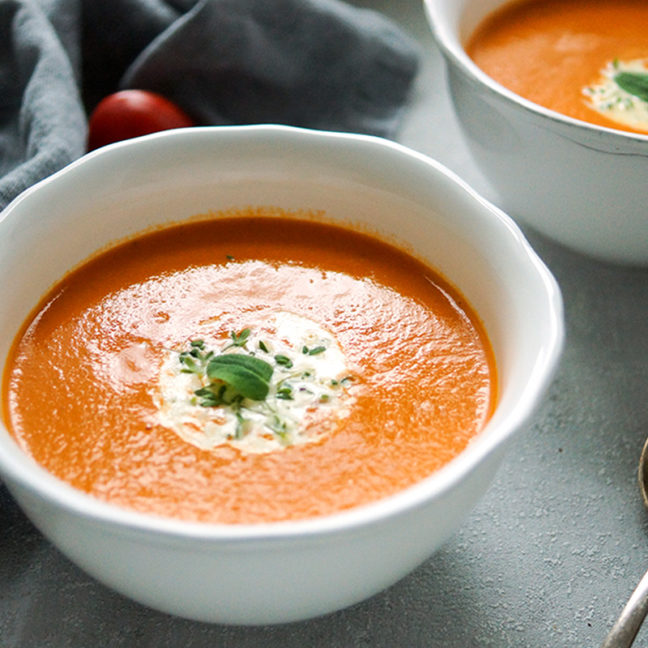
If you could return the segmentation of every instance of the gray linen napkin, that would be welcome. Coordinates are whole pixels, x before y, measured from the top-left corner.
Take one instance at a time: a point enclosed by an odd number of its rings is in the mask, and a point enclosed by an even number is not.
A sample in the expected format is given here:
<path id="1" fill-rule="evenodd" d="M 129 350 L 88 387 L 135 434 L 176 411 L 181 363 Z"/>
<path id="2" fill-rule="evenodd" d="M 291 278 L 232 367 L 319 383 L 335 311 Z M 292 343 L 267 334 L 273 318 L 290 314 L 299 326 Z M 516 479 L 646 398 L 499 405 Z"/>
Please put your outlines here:
<path id="1" fill-rule="evenodd" d="M 284 123 L 304 127 L 394 136 L 417 68 L 417 48 L 406 34 L 378 12 L 356 8 L 338 0 L 0 0 L 0 209 L 22 191 L 85 153 L 88 113 L 100 98 L 122 88 L 134 87 L 157 91 L 174 100 L 200 124 Z"/>

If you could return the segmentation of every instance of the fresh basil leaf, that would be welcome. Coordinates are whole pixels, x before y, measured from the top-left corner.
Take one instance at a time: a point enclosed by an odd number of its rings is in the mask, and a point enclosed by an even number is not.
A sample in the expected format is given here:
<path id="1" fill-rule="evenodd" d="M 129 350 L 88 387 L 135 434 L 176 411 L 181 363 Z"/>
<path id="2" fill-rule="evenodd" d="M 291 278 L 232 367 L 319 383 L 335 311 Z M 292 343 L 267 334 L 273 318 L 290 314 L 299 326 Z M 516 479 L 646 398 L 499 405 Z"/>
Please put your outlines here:
<path id="1" fill-rule="evenodd" d="M 244 397 L 253 400 L 264 400 L 267 396 L 269 389 L 269 382 L 273 372 L 273 367 L 266 362 L 256 357 L 235 353 L 217 355 L 208 362 L 206 373 L 210 380 L 221 380 Z"/>
<path id="2" fill-rule="evenodd" d="M 621 72 L 614 76 L 614 80 L 619 87 L 628 93 L 639 98 L 643 101 L 648 102 L 648 74 L 643 73 Z"/>

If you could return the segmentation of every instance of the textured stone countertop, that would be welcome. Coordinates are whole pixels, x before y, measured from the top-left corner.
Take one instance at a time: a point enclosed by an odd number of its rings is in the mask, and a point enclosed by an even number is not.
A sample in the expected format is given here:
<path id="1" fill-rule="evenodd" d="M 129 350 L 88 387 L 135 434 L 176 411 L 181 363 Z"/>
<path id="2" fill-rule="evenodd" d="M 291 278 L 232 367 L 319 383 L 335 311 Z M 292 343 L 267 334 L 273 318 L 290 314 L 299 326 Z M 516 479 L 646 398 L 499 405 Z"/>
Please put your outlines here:
<path id="1" fill-rule="evenodd" d="M 648 513 L 642 508 L 636 483 L 636 465 L 648 426 L 648 270 L 609 266 L 577 255 L 529 232 L 529 239 L 556 276 L 564 295 L 567 335 L 562 363 L 547 397 L 506 458 L 491 487 L 458 532 L 437 553 L 404 580 L 367 601 L 323 618 L 284 626 L 249 628 L 212 626 L 170 617 L 135 604 L 93 581 L 59 554 L 29 523 L 0 484 L 0 647 L 5 648 L 115 648 L 119 647 L 274 648 L 464 648 L 481 647 L 550 648 L 598 646 L 648 564 Z M 443 65 L 428 33 L 419 0 L 356 0 L 356 4 L 385 11 L 420 40 L 426 56 L 399 141 L 440 160 L 479 189 L 483 185 L 462 142 L 446 94 Z M 648 645 L 648 626 L 641 631 L 636 645 Z"/>

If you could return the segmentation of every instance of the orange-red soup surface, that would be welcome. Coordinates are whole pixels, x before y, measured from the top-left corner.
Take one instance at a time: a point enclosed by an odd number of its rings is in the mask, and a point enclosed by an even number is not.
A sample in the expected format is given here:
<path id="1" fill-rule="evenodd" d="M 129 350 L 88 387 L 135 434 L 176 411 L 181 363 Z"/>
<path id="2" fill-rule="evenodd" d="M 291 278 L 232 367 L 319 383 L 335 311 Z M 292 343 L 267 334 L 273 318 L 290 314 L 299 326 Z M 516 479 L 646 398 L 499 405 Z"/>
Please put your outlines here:
<path id="1" fill-rule="evenodd" d="M 607 127 L 646 134 L 648 130 L 648 103 L 635 96 L 627 96 L 616 87 L 606 90 L 599 85 L 607 73 L 614 75 L 614 66 L 645 76 L 648 72 L 648 3 L 644 0 L 523 0 L 508 4 L 488 17 L 470 38 L 466 46 L 467 52 L 480 68 L 499 83 L 528 100 L 576 119 Z M 629 119 L 631 111 L 637 112 L 636 119 Z M 642 82 L 648 90 L 648 75 Z M 592 108 L 594 101 L 601 109 Z"/>
<path id="2" fill-rule="evenodd" d="M 6 424 L 22 448 L 57 477 L 102 500 L 143 512 L 203 522 L 246 523 L 308 518 L 341 511 L 393 494 L 423 479 L 457 455 L 483 427 L 494 407 L 496 381 L 492 353 L 479 323 L 462 298 L 428 267 L 400 250 L 367 235 L 312 220 L 243 216 L 196 221 L 142 235 L 100 254 L 69 274 L 44 298 L 15 343 L 3 380 L 3 413 Z M 198 338 L 232 339 L 232 333 L 262 328 L 279 310 L 315 321 L 334 336 L 350 365 L 352 404 L 346 417 L 330 421 L 326 434 L 316 442 L 263 453 L 245 453 L 227 443 L 206 450 L 188 442 L 157 420 L 156 381 L 169 350 L 185 347 Z"/>

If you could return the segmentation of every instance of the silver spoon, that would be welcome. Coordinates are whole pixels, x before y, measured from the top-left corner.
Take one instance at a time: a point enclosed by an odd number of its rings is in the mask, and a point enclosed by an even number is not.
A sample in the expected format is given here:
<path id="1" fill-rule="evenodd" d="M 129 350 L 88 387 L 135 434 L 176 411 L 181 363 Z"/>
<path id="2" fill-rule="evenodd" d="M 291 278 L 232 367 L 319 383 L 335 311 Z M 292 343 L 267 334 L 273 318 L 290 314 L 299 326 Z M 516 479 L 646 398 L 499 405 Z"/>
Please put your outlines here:
<path id="1" fill-rule="evenodd" d="M 600 648 L 629 648 L 632 644 L 648 612 L 648 571 L 642 578 L 623 609 L 619 617 L 602 644 Z M 648 439 L 644 445 L 640 456 L 638 474 L 639 487 L 645 506 L 648 507 Z"/>

